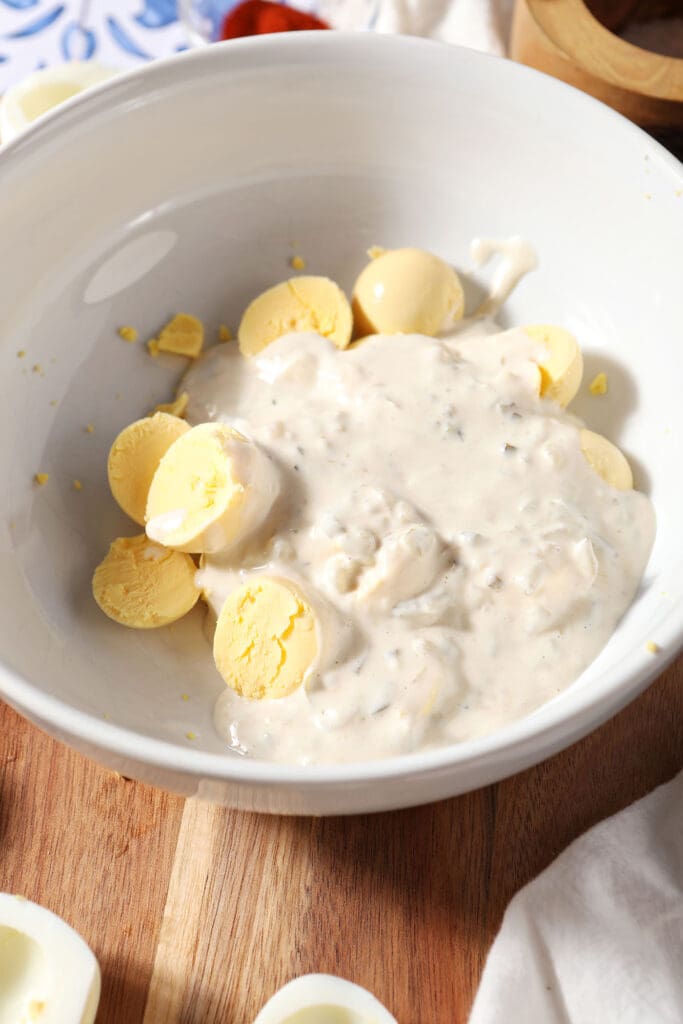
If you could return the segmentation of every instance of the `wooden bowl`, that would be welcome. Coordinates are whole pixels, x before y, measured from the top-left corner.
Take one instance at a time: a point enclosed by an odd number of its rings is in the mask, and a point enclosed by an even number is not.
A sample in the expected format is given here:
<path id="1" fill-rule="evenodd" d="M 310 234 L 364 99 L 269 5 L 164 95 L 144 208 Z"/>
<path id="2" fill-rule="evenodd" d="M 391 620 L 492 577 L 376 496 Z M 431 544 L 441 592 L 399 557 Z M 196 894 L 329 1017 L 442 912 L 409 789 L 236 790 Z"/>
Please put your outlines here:
<path id="1" fill-rule="evenodd" d="M 676 133 L 683 130 L 683 60 L 642 49 L 614 35 L 610 29 L 618 29 L 631 17 L 665 15 L 680 9 L 679 4 L 661 1 L 644 5 L 643 0 L 593 0 L 590 11 L 584 0 L 517 0 L 513 20 L 510 51 L 513 59 L 553 75 L 600 99 L 643 127 L 656 133 Z"/>

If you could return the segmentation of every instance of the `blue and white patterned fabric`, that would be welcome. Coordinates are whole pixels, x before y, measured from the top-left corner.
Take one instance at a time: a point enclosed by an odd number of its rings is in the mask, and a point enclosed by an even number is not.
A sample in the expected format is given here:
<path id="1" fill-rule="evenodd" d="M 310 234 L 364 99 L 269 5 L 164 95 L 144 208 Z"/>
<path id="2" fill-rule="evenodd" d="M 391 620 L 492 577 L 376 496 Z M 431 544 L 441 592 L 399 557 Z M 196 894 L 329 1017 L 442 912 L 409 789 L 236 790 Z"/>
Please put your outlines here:
<path id="1" fill-rule="evenodd" d="M 114 68 L 135 67 L 150 59 L 170 55 L 186 48 L 188 44 L 186 32 L 178 17 L 178 0 L 0 0 L 0 93 L 33 71 L 68 60 L 94 60 Z M 317 14 L 337 29 L 406 33 L 437 38 L 499 53 L 503 52 L 504 23 L 508 21 L 512 0 L 283 0 L 292 6 Z M 227 12 L 241 0 L 201 0 L 207 7 Z"/>
<path id="2" fill-rule="evenodd" d="M 93 58 L 106 65 L 121 68 L 136 66 L 154 57 L 169 55 L 186 47 L 186 33 L 177 18 L 176 0 L 0 0 L 0 92 L 35 70 L 67 60 L 83 60 Z"/>
<path id="3" fill-rule="evenodd" d="M 67 60 L 93 59 L 116 68 L 133 67 L 153 58 L 170 55 L 187 47 L 187 34 L 179 20 L 177 0 L 0 0 L 0 92 L 35 70 Z M 371 28 L 382 0 L 293 0 L 292 5 L 308 11 L 318 11 L 336 27 Z M 241 0 L 215 0 L 207 5 L 227 12 Z"/>

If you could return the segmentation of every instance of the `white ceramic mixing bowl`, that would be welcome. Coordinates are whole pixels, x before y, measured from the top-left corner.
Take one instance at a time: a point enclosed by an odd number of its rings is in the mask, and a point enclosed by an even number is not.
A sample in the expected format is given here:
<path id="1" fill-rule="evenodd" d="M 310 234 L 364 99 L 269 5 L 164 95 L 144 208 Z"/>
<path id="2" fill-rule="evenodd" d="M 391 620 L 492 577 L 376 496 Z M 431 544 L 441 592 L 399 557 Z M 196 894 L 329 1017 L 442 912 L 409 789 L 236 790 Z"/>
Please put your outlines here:
<path id="1" fill-rule="evenodd" d="M 638 129 L 586 96 L 516 64 L 416 40 L 330 33 L 247 40 L 194 52 L 122 77 L 52 114 L 0 153 L 0 359 L 2 379 L 0 470 L 0 690 L 7 701 L 52 734 L 127 775 L 238 807 L 285 813 L 342 813 L 393 808 L 442 798 L 490 782 L 539 761 L 593 729 L 641 691 L 680 645 L 683 619 L 680 525 L 683 521 L 681 364 L 683 181 L 680 165 Z M 137 326 L 144 340 L 178 309 L 196 313 L 214 330 L 220 322 L 235 324 L 251 296 L 287 274 L 289 256 L 302 252 L 312 270 L 350 285 L 370 244 L 423 246 L 448 257 L 477 287 L 489 270 L 472 273 L 467 249 L 473 236 L 527 236 L 539 250 L 540 269 L 526 278 L 505 307 L 506 323 L 557 321 L 576 333 L 586 353 L 587 374 L 606 368 L 611 392 L 602 400 L 584 398 L 577 411 L 623 446 L 657 509 L 658 539 L 638 597 L 600 657 L 574 686 L 539 711 L 490 737 L 433 752 L 345 766 L 298 769 L 246 760 L 225 751 L 212 726 L 213 704 L 223 685 L 214 669 L 199 610 L 173 628 L 148 632 L 127 631 L 104 618 L 90 596 L 90 573 L 114 536 L 135 531 L 107 493 L 107 450 L 118 429 L 168 397 L 179 375 L 177 359 L 150 359 L 144 344 L 126 345 L 114 332 L 122 323 Z M 33 484 L 35 472 L 50 473 L 45 487 Z M 662 647 L 657 657 L 645 648 L 649 640 Z"/>

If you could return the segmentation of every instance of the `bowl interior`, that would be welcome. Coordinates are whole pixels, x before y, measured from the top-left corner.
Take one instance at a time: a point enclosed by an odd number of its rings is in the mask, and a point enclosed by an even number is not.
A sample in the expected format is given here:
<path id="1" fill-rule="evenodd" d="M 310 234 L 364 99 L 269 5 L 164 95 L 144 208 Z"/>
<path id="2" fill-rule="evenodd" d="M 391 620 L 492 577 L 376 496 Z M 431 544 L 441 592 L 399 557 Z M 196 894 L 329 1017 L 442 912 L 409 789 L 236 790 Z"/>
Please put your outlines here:
<path id="1" fill-rule="evenodd" d="M 496 267 L 474 270 L 468 256 L 471 238 L 522 235 L 537 247 L 540 268 L 521 283 L 504 308 L 503 324 L 554 321 L 575 332 L 585 352 L 587 381 L 600 369 L 609 373 L 610 394 L 597 400 L 583 392 L 575 411 L 622 446 L 634 465 L 638 486 L 650 493 L 659 518 L 657 540 L 639 596 L 598 661 L 553 704 L 570 712 L 579 694 L 642 665 L 647 639 L 675 642 L 681 623 L 682 452 L 680 246 L 683 205 L 681 171 L 656 145 L 612 113 L 563 85 L 503 61 L 413 41 L 339 37 L 251 42 L 194 53 L 113 82 L 47 119 L 0 155 L 0 369 L 3 381 L 0 516 L 0 650 L 11 695 L 11 672 L 68 705 L 147 737 L 210 753 L 224 750 L 210 721 L 220 687 L 199 610 L 171 629 L 147 633 L 124 630 L 102 617 L 89 595 L 92 570 L 116 535 L 140 532 L 115 506 L 106 486 L 107 449 L 119 429 L 171 395 L 185 364 L 175 357 L 149 358 L 144 342 L 177 310 L 202 317 L 212 341 L 221 322 L 233 327 L 255 293 L 288 275 L 291 255 L 303 255 L 311 272 L 328 274 L 349 289 L 370 245 L 429 247 L 455 264 L 474 298 Z M 124 323 L 137 327 L 141 340 L 128 345 L 115 332 Z M 43 488 L 32 483 L 36 471 L 50 474 Z M 535 712 L 541 727 L 548 708 Z"/>

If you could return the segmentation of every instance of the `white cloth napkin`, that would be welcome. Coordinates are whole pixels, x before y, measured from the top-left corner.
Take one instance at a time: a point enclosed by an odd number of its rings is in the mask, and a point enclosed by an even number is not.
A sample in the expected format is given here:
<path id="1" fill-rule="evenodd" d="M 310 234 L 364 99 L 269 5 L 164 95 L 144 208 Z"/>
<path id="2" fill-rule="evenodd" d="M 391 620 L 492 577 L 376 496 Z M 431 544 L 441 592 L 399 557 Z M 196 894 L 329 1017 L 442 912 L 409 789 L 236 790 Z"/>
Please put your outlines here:
<path id="1" fill-rule="evenodd" d="M 350 30 L 371 30 L 388 33 L 396 33 L 427 37 L 501 55 L 505 54 L 514 0 L 287 0 L 295 6 L 314 10 L 335 28 Z"/>
<path id="2" fill-rule="evenodd" d="M 489 954 L 469 1024 L 681 1024 L 683 1020 L 683 773 L 620 813 L 598 825 L 579 838 L 538 877 L 517 894 L 508 907 L 500 931 Z"/>
<path id="3" fill-rule="evenodd" d="M 384 0 L 375 30 L 424 36 L 501 55 L 506 52 L 512 3 L 505 0 Z"/>

